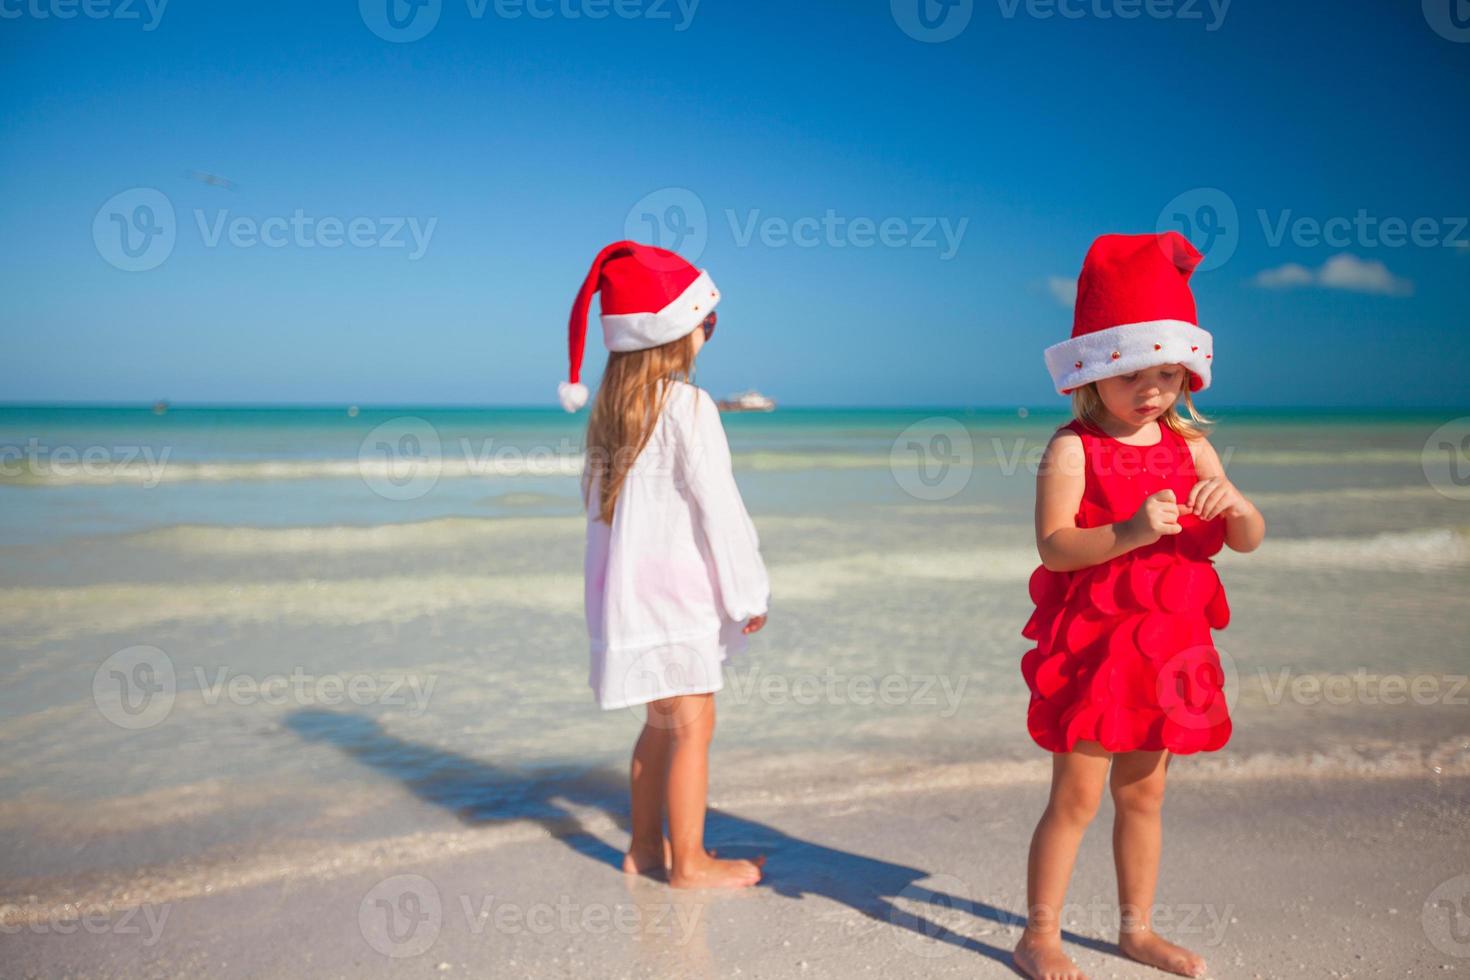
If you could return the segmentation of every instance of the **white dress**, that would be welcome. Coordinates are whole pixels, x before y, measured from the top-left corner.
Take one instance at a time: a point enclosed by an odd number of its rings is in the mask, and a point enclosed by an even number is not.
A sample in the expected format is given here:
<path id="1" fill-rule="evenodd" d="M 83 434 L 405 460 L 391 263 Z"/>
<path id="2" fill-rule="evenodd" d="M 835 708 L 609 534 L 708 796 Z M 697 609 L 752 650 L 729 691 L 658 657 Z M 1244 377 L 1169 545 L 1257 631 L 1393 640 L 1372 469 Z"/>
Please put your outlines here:
<path id="1" fill-rule="evenodd" d="M 592 479 L 585 560 L 585 613 L 591 645 L 590 684 L 602 709 L 620 708 L 673 696 L 719 691 L 723 686 L 722 665 L 729 655 L 745 650 L 746 639 L 741 630 L 747 619 L 768 612 L 769 579 L 759 552 L 759 540 L 734 479 L 729 448 L 716 404 L 706 391 L 684 382 L 672 382 L 667 401 L 648 442 L 633 464 L 616 501 L 611 526 L 598 519 L 598 480 Z"/>

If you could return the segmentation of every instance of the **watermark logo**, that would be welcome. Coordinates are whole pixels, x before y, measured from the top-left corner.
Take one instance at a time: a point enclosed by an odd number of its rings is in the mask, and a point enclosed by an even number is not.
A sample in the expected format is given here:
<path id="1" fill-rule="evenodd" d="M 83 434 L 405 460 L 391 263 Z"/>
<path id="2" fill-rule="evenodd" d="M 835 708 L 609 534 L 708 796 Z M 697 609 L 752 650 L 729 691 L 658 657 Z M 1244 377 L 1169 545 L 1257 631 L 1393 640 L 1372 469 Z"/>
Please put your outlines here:
<path id="1" fill-rule="evenodd" d="M 169 0 L 0 0 L 0 20 L 16 20 L 24 18 L 39 20 L 71 20 L 80 16 L 94 20 L 140 21 L 144 32 L 153 32 L 160 24 Z"/>
<path id="2" fill-rule="evenodd" d="M 465 13 L 470 21 L 477 22 L 491 15 L 500 20 L 515 21 L 525 18 L 532 20 L 599 21 L 614 17 L 624 20 L 668 21 L 676 33 L 687 31 L 692 25 L 701 0 L 465 0 Z M 443 12 L 443 0 L 359 0 L 359 13 L 364 23 L 373 34 L 392 43 L 409 43 L 423 39 L 436 28 Z"/>
<path id="3" fill-rule="evenodd" d="M 172 909 L 171 905 L 146 904 L 136 907 L 116 909 L 105 905 L 84 906 L 79 904 L 43 905 L 36 903 L 34 897 L 26 904 L 0 904 L 0 935 L 15 935 L 23 931 L 38 935 L 74 935 L 80 932 L 96 936 L 137 937 L 138 946 L 149 948 L 158 945 Z"/>
<path id="4" fill-rule="evenodd" d="M 896 23 L 910 38 L 925 43 L 942 43 L 953 39 L 963 33 L 970 23 L 974 12 L 974 0 L 891 0 L 891 13 Z"/>
<path id="5" fill-rule="evenodd" d="M 638 201 L 627 214 L 624 229 L 626 238 L 645 243 L 679 254 L 690 263 L 696 263 L 707 247 L 709 236 L 709 223 L 706 208 L 701 198 L 690 189 L 679 187 L 657 189 Z"/>
<path id="6" fill-rule="evenodd" d="M 1421 461 L 1424 474 L 1431 487 L 1448 499 L 1460 501 L 1470 500 L 1470 417 L 1461 417 L 1449 421 L 1437 428 L 1427 439 L 1422 450 Z"/>
<path id="7" fill-rule="evenodd" d="M 842 674 L 832 667 L 826 667 L 822 674 L 811 673 L 791 674 L 764 672 L 758 664 L 744 671 L 731 670 L 731 694 L 734 704 L 746 704 L 757 701 L 767 705 L 836 706 L 936 708 L 940 718 L 952 719 L 961 707 L 970 676 L 955 677 L 944 674 Z"/>
<path id="8" fill-rule="evenodd" d="M 171 712 L 177 693 L 177 681 L 173 661 L 164 651 L 154 646 L 138 645 L 118 651 L 110 656 L 98 667 L 93 679 L 93 699 L 100 713 L 112 724 L 127 730 L 139 730 L 152 727 L 164 721 Z"/>
<path id="9" fill-rule="evenodd" d="M 418 499 L 429 493 L 437 483 L 443 470 L 442 444 L 437 429 L 425 419 L 418 417 L 401 417 L 382 423 L 369 432 L 360 445 L 358 464 L 359 475 L 371 491 L 386 499 L 400 501 Z"/>
<path id="10" fill-rule="evenodd" d="M 922 958 L 933 959 L 948 955 L 962 948 L 960 944 L 944 941 L 949 935 L 965 935 L 973 927 L 977 910 L 974 902 L 966 897 L 970 889 L 968 883 L 953 875 L 941 874 L 928 877 L 923 884 L 910 884 L 897 895 L 888 915 L 891 924 L 899 928 L 901 940 L 909 952 Z M 910 907 L 916 908 L 918 912 L 909 911 Z"/>
<path id="11" fill-rule="evenodd" d="M 443 924 L 443 907 L 439 890 L 432 881 L 418 874 L 404 874 L 391 877 L 380 882 L 366 893 L 360 903 L 358 914 L 359 931 L 365 940 L 376 952 L 393 959 L 407 958 L 422 955 L 436 942 Z"/>
<path id="12" fill-rule="evenodd" d="M 1457 958 L 1470 958 L 1470 874 L 1461 874 L 1440 884 L 1426 898 L 1421 915 L 1421 922 L 1425 936 L 1436 949 L 1445 954 Z"/>
<path id="13" fill-rule="evenodd" d="M 111 265 L 125 272 L 142 272 L 156 268 L 168 259 L 176 244 L 177 228 L 175 212 L 171 201 L 161 192 L 152 188 L 135 188 L 119 193 L 103 204 L 93 219 L 93 242 L 100 256 Z"/>
<path id="14" fill-rule="evenodd" d="M 1422 4 L 1424 16 L 1429 25 L 1438 35 L 1450 41 L 1458 43 L 1470 43 L 1470 0 L 1423 0 Z"/>
<path id="15" fill-rule="evenodd" d="M 929 503 L 951 499 L 967 487 L 973 474 L 974 460 L 973 441 L 967 429 L 955 419 L 946 417 L 930 417 L 915 423 L 904 429 L 895 440 L 890 450 L 890 470 L 897 484 L 912 497 Z"/>
<path id="16" fill-rule="evenodd" d="M 1207 34 L 1217 31 L 1223 26 L 1233 0 L 997 0 L 1003 17 L 1008 20 L 1014 19 L 1023 7 L 1027 16 L 1039 20 L 1049 20 L 1056 17 L 1073 21 L 1085 19 L 1106 20 L 1134 20 L 1142 18 L 1202 23 Z"/>
<path id="17" fill-rule="evenodd" d="M 1229 721 L 1229 706 L 1237 703 L 1240 686 L 1239 672 L 1234 658 L 1224 650 L 1207 643 L 1188 647 L 1172 655 L 1158 670 L 1156 684 L 1157 699 L 1166 718 L 1182 728 L 1203 732 L 1218 728 Z"/>
<path id="18" fill-rule="evenodd" d="M 1196 188 L 1178 195 L 1165 206 L 1158 215 L 1156 230 L 1160 234 L 1170 231 L 1178 232 L 1197 247 L 1204 257 L 1196 271 L 1205 272 L 1221 267 L 1233 256 L 1240 243 L 1241 231 L 1237 206 L 1230 196 L 1218 188 Z"/>
<path id="19" fill-rule="evenodd" d="M 421 39 L 429 34 L 438 24 L 442 11 L 442 0 L 359 0 L 359 11 L 364 24 L 377 36 L 392 43 L 410 43 Z"/>
<path id="20" fill-rule="evenodd" d="M 832 207 L 816 213 L 791 217 L 765 214 L 762 209 L 725 209 L 723 214 L 732 245 L 742 249 L 757 245 L 772 249 L 792 248 L 865 249 L 872 248 L 934 250 L 940 261 L 948 261 L 957 256 L 970 223 L 969 217 L 844 215 Z M 688 188 L 670 186 L 646 195 L 629 210 L 624 225 L 625 237 L 678 253 L 691 262 L 697 261 L 707 247 L 712 231 L 708 211 L 701 197 Z"/>
<path id="21" fill-rule="evenodd" d="M 685 702 L 682 711 L 667 711 L 652 705 L 652 701 L 688 694 L 713 692 L 721 687 L 723 679 L 718 666 L 713 664 L 693 646 L 674 643 L 645 650 L 632 660 L 623 671 L 619 687 L 607 693 L 612 699 L 626 703 L 636 720 L 655 728 L 670 730 L 694 723 L 708 707 L 709 700 Z M 677 590 L 677 583 L 670 575 L 669 589 Z M 689 705 L 697 705 L 697 713 L 689 713 Z"/>
<path id="22" fill-rule="evenodd" d="M 439 221 L 435 216 L 423 221 L 415 216 L 316 216 L 299 207 L 289 214 L 261 217 L 233 214 L 227 208 L 210 212 L 197 208 L 192 211 L 193 223 L 203 247 L 212 250 L 226 246 L 237 249 L 263 247 L 277 250 L 286 248 L 335 250 L 345 247 L 356 249 L 405 250 L 408 261 L 417 261 L 426 254 Z M 174 208 L 168 197 L 154 188 L 135 188 L 112 197 L 93 217 L 93 243 L 104 261 L 129 273 L 152 270 L 165 262 L 173 252 L 180 231 Z"/>

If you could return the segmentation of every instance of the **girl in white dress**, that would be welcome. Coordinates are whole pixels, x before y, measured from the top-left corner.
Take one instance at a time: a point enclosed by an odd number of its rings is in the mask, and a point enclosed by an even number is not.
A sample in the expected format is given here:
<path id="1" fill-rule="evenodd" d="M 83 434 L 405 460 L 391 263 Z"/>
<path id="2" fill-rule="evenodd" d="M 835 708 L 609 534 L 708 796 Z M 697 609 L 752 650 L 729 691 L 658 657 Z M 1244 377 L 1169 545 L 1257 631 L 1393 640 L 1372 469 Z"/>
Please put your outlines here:
<path id="1" fill-rule="evenodd" d="M 589 418 L 583 491 L 588 513 L 584 605 L 591 644 L 590 685 L 604 710 L 646 704 L 646 720 L 631 763 L 632 838 L 623 869 L 634 874 L 665 874 L 674 887 L 744 887 L 760 880 L 760 861 L 719 860 L 703 848 L 709 744 L 715 723 L 714 693 L 723 688 L 722 663 L 766 623 L 770 589 L 756 534 L 732 475 L 730 453 L 716 405 L 707 393 L 688 382 L 696 355 L 713 334 L 719 293 L 709 277 L 672 252 L 622 241 L 599 253 L 573 307 L 569 332 L 571 374 L 559 389 L 563 406 L 572 412 L 586 403 L 588 393 L 579 378 L 591 297 L 600 291 L 604 340 L 611 353 Z"/>

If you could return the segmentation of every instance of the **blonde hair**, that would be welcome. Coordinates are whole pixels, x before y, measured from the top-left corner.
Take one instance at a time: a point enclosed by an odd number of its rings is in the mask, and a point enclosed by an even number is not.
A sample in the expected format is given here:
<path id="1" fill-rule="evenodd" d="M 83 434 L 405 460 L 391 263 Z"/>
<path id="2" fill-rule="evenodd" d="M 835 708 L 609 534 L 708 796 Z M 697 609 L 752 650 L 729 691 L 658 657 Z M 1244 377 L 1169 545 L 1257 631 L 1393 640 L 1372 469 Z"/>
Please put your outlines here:
<path id="1" fill-rule="evenodd" d="M 669 381 L 691 381 L 695 355 L 693 331 L 682 338 L 646 350 L 610 353 L 589 417 L 586 438 L 586 462 L 582 484 L 584 507 L 592 511 L 591 488 L 594 477 L 599 478 L 599 499 L 595 504 L 599 519 L 610 525 L 618 496 L 633 465 L 648 442 L 669 395 Z"/>
<path id="2" fill-rule="evenodd" d="M 1181 383 L 1181 396 L 1159 417 L 1159 422 L 1186 439 L 1194 440 L 1205 437 L 1212 420 L 1198 411 L 1194 405 L 1189 387 L 1190 374 L 1187 370 Z M 1108 412 L 1098 391 L 1095 381 L 1072 391 L 1072 411 L 1076 418 L 1096 428 L 1101 428 L 1100 421 Z M 1182 403 L 1183 412 L 1179 411 Z"/>

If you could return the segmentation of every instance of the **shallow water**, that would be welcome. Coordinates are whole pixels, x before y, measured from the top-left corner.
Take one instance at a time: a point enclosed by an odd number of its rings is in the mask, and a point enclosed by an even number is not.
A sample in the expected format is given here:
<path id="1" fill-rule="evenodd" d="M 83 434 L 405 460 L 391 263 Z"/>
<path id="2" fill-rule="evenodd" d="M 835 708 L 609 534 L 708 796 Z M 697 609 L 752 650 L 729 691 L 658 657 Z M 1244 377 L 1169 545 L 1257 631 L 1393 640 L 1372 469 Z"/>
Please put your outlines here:
<path id="1" fill-rule="evenodd" d="M 140 875 L 181 882 L 196 868 L 295 867 L 333 846 L 451 832 L 464 818 L 532 819 L 559 798 L 620 800 L 621 782 L 596 775 L 621 767 L 641 721 L 635 711 L 598 712 L 586 686 L 577 469 L 581 421 L 541 411 L 172 411 L 5 409 L 0 423 L 0 733 L 9 750 L 0 764 L 0 876 L 9 894 L 57 881 Z M 774 578 L 772 622 L 728 673 L 718 704 L 714 795 L 859 794 L 864 777 L 905 772 L 911 780 L 1044 778 L 1044 759 L 1025 735 L 1020 629 L 1030 611 L 1032 462 L 1059 418 L 993 413 L 787 411 L 726 419 L 740 480 Z M 1267 513 L 1272 536 L 1258 554 L 1220 558 L 1235 620 L 1217 639 L 1232 669 L 1236 734 L 1225 753 L 1188 761 L 1202 772 L 1391 772 L 1470 769 L 1470 643 L 1462 620 L 1470 581 L 1470 502 L 1431 480 L 1429 436 L 1446 417 L 1228 415 L 1213 436 L 1235 480 Z"/>

